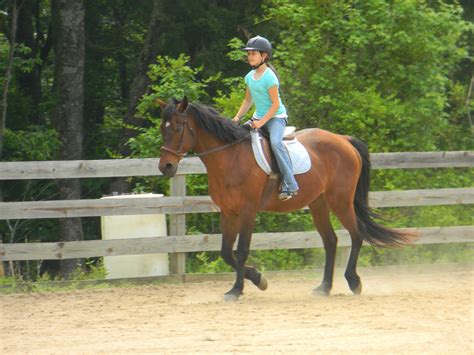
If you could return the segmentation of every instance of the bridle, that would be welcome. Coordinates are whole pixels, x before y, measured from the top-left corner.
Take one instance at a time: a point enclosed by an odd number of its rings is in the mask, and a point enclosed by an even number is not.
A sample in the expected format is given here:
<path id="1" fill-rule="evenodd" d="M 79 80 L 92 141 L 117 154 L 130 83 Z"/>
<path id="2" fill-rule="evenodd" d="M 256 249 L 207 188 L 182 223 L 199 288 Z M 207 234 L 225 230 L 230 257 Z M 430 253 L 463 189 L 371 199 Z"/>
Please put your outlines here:
<path id="1" fill-rule="evenodd" d="M 192 128 L 192 127 L 189 126 L 186 114 L 178 112 L 175 113 L 178 115 L 184 117 L 183 130 L 182 128 L 181 134 L 179 148 L 177 151 L 171 148 L 164 146 L 161 147 L 161 150 L 168 152 L 178 157 L 180 160 L 183 159 L 186 154 L 186 152 L 182 152 L 183 147 L 184 143 L 184 135 L 186 130 L 186 126 L 190 131 L 192 136 L 195 140 L 195 134 Z"/>
<path id="2" fill-rule="evenodd" d="M 181 160 L 185 157 L 199 157 L 203 156 L 220 151 L 239 143 L 246 139 L 250 136 L 250 132 L 245 136 L 235 141 L 225 145 L 217 147 L 201 153 L 196 153 L 189 155 L 185 152 L 182 151 L 184 143 L 184 135 L 187 127 L 191 134 L 195 142 L 196 137 L 193 127 L 189 126 L 187 115 L 183 113 L 176 112 L 177 115 L 184 117 L 184 121 L 180 139 L 179 149 L 177 150 L 167 147 L 163 145 L 160 150 L 170 153 L 176 156 Z"/>

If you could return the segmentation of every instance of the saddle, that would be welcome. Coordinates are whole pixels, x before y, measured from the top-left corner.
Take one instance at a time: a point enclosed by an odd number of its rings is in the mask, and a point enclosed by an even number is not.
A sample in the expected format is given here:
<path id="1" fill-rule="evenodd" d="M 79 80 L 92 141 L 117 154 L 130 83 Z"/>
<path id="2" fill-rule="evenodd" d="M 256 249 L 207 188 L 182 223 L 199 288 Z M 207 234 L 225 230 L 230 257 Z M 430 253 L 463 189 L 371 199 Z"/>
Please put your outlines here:
<path id="1" fill-rule="evenodd" d="M 289 154 L 290 160 L 292 164 L 292 170 L 294 175 L 306 173 L 311 167 L 311 161 L 308 153 L 306 149 L 297 139 L 293 134 L 295 131 L 295 127 L 286 127 L 285 129 L 283 142 Z M 267 175 L 278 174 L 279 170 L 268 143 L 267 142 L 268 151 L 270 152 L 270 156 L 265 155 L 265 149 L 263 145 L 264 138 L 268 138 L 268 133 L 263 129 L 263 134 L 258 130 L 253 130 L 251 133 L 251 139 L 253 152 L 257 163 L 259 166 Z"/>

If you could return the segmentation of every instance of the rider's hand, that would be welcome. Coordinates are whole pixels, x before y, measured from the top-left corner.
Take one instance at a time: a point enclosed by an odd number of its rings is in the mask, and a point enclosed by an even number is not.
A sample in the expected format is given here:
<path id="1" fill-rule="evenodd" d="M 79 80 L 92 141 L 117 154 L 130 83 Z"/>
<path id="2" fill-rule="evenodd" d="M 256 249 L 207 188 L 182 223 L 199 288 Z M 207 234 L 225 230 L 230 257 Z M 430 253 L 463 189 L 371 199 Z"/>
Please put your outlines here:
<path id="1" fill-rule="evenodd" d="M 254 129 L 252 127 L 252 122 L 253 121 L 249 120 L 243 124 L 242 127 L 250 131 L 250 130 Z"/>
<path id="2" fill-rule="evenodd" d="M 258 129 L 260 128 L 265 124 L 263 123 L 259 120 L 253 120 L 251 125 L 253 129 Z"/>
<path id="3" fill-rule="evenodd" d="M 240 117 L 236 116 L 232 119 L 233 122 L 238 123 L 240 122 Z"/>

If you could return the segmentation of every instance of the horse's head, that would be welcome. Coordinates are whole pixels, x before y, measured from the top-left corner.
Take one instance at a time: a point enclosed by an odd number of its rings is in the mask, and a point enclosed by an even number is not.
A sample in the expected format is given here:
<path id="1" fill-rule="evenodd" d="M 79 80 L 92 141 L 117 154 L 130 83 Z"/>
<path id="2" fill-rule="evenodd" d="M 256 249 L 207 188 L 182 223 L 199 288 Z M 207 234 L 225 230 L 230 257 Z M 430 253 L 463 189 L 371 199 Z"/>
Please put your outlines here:
<path id="1" fill-rule="evenodd" d="M 188 100 L 186 96 L 180 101 L 172 100 L 169 104 L 159 100 L 157 101 L 162 109 L 163 115 L 160 128 L 163 139 L 163 144 L 161 148 L 161 156 L 159 164 L 159 169 L 166 177 L 173 177 L 177 170 L 180 160 L 185 156 L 186 152 L 192 149 L 195 140 L 193 128 L 189 124 L 188 119 L 189 119 L 187 110 L 188 106 Z"/>

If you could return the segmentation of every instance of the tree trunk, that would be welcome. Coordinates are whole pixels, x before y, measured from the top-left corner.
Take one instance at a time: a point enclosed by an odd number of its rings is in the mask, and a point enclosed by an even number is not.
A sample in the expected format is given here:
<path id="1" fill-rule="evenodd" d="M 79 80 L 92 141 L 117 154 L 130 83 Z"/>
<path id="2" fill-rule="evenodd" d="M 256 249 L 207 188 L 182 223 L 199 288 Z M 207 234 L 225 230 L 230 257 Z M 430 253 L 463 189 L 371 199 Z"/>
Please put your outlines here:
<path id="1" fill-rule="evenodd" d="M 59 132 L 61 143 L 61 151 L 60 156 L 62 160 L 77 160 L 82 158 L 83 124 L 84 80 L 85 47 L 84 10 L 83 2 L 78 0 L 52 0 L 53 31 L 53 46 L 55 54 L 55 61 L 54 84 L 58 101 L 54 114 L 55 124 Z M 83 230 L 80 218 L 60 219 L 60 241 L 72 241 L 83 240 Z M 63 179 L 58 182 L 61 199 L 81 199 L 81 188 L 79 179 Z M 61 260 L 60 267 L 60 274 L 65 280 L 80 264 L 80 259 Z"/>
<path id="2" fill-rule="evenodd" d="M 159 52 L 158 40 L 160 32 L 160 24 L 161 0 L 153 0 L 153 10 L 150 19 L 148 31 L 134 75 L 133 80 L 128 91 L 128 107 L 126 115 L 124 119 L 125 124 L 129 127 L 142 127 L 146 124 L 143 120 L 135 116 L 137 106 L 141 97 L 145 94 L 150 84 L 150 80 L 147 75 L 149 66 L 155 59 Z M 126 128 L 119 143 L 119 149 L 122 156 L 127 157 L 132 153 L 126 144 L 129 139 L 137 135 L 136 129 Z M 130 189 L 128 180 L 123 178 L 117 178 L 112 181 L 110 188 L 110 192 L 127 193 Z"/>
<path id="3" fill-rule="evenodd" d="M 8 95 L 9 87 L 12 75 L 13 61 L 16 41 L 18 14 L 22 6 L 22 2 L 18 2 L 17 0 L 12 0 L 12 6 L 11 10 L 9 47 L 9 51 L 5 74 L 4 84 L 0 106 L 1 106 L 0 127 L 0 161 L 3 161 L 3 145 L 4 133 L 6 128 L 7 108 Z M 3 184 L 0 180 L 0 202 L 3 202 Z M 0 271 L 2 275 L 4 274 L 3 267 L 3 263 L 0 263 Z M 0 243 L 3 242 L 4 235 L 0 232 Z"/>
<path id="4" fill-rule="evenodd" d="M 31 71 L 16 70 L 16 76 L 19 89 L 23 95 L 31 101 L 31 109 L 29 110 L 27 119 L 29 123 L 36 124 L 44 124 L 44 119 L 40 109 L 40 105 L 42 97 L 41 76 L 43 66 L 49 52 L 50 46 L 50 38 L 45 36 L 42 30 L 40 15 L 42 3 L 38 0 L 23 0 L 23 5 L 18 17 L 18 22 L 17 43 L 22 44 L 31 49 L 31 53 L 18 55 L 25 60 L 39 58 L 42 62 L 33 64 Z"/>
<path id="5" fill-rule="evenodd" d="M 3 159 L 3 142 L 4 132 L 6 127 L 7 105 L 9 87 L 12 76 L 13 62 L 14 55 L 16 42 L 17 24 L 19 11 L 22 5 L 22 1 L 18 4 L 17 0 L 12 1 L 11 17 L 10 21 L 11 21 L 8 58 L 5 73 L 5 77 L 2 95 L 1 106 L 0 129 L 0 160 Z"/>

